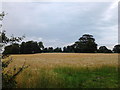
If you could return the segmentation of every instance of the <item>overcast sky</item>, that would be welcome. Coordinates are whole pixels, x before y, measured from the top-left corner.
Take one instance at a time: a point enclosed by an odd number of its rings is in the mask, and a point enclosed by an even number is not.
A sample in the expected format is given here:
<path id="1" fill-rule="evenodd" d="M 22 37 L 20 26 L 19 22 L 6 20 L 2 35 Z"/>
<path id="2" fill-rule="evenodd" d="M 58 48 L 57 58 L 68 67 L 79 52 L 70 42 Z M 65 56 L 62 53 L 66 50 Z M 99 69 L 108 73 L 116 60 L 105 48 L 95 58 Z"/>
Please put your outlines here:
<path id="1" fill-rule="evenodd" d="M 97 2 L 96 3 L 90 2 L 73 2 L 75 3 L 66 2 L 62 3 L 58 2 L 55 3 L 51 2 L 52 3 L 45 2 L 47 3 L 41 2 L 43 3 L 37 2 L 22 3 L 15 2 L 17 3 L 10 2 L 12 3 L 8 2 L 7 3 L 3 3 L 3 12 L 4 10 L 7 14 L 8 13 L 4 19 L 3 23 L 3 27 L 7 32 L 8 35 L 14 34 L 16 36 L 21 36 L 25 34 L 26 37 L 25 40 L 43 41 L 44 45 L 46 46 L 61 47 L 72 44 L 73 43 L 79 39 L 83 34 L 92 34 L 96 40 L 96 43 L 101 46 L 102 45 L 108 46 L 108 48 L 113 48 L 114 45 L 118 43 L 118 16 L 117 3 L 111 2 L 103 2 L 105 3 Z"/>

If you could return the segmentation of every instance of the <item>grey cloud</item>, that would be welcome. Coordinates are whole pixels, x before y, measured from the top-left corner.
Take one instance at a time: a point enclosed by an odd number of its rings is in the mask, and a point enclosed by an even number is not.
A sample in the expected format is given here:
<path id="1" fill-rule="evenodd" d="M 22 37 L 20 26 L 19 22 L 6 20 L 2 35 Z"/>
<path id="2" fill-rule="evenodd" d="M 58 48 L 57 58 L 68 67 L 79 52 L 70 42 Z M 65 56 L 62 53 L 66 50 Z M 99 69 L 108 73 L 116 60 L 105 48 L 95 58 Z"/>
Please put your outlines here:
<path id="1" fill-rule="evenodd" d="M 113 45 L 116 43 L 116 37 L 113 35 L 117 35 L 117 29 L 116 27 L 114 31 L 112 27 L 113 27 L 117 25 L 117 12 L 116 8 L 110 10 L 110 9 L 113 4 L 114 3 L 84 3 L 86 2 L 77 3 L 73 2 L 75 3 L 4 3 L 3 6 L 3 10 L 9 14 L 5 17 L 4 24 L 4 29 L 7 30 L 8 34 L 9 35 L 13 34 L 17 35 L 21 35 L 25 34 L 26 36 L 27 37 L 35 39 L 36 37 L 36 39 L 40 37 L 46 44 L 46 46 L 50 45 L 51 46 L 61 46 L 66 45 L 70 43 L 72 43 L 79 39 L 79 37 L 83 35 L 84 33 L 88 33 L 93 34 L 97 41 L 99 45 L 106 44 L 108 44 L 108 39 L 112 41 L 111 42 L 110 44 Z M 111 14 L 110 15 L 109 19 L 105 19 L 107 18 L 109 14 Z M 110 39 L 107 37 L 111 37 Z M 54 44 L 57 43 L 57 45 Z M 51 42 L 54 41 L 56 42 Z"/>

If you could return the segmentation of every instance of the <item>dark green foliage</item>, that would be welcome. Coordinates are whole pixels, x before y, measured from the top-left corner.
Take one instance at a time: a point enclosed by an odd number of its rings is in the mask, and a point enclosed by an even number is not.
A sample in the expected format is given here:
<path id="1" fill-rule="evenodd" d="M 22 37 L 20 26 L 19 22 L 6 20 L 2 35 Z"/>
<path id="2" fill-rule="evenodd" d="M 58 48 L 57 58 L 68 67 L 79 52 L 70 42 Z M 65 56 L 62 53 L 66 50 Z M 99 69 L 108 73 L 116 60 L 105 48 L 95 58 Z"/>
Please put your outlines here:
<path id="1" fill-rule="evenodd" d="M 99 48 L 97 52 L 100 53 L 112 53 L 112 52 L 109 48 L 108 50 L 106 46 L 102 46 L 100 47 Z"/>
<path id="2" fill-rule="evenodd" d="M 20 53 L 20 49 L 19 44 L 16 43 L 5 47 L 5 49 L 3 53 L 4 54 L 6 55 L 11 54 L 19 54 Z"/>
<path id="3" fill-rule="evenodd" d="M 49 53 L 58 52 L 62 52 L 62 49 L 58 47 L 54 49 L 53 47 L 47 47 L 49 48 L 44 48 L 43 51 L 45 53 Z"/>
<path id="4" fill-rule="evenodd" d="M 44 48 L 43 42 L 38 42 L 38 45 L 41 50 L 45 49 Z"/>
<path id="5" fill-rule="evenodd" d="M 54 52 L 62 52 L 62 49 L 58 47 L 54 49 Z"/>
<path id="6" fill-rule="evenodd" d="M 63 52 L 67 52 L 67 47 L 63 47 Z"/>
<path id="7" fill-rule="evenodd" d="M 22 42 L 22 44 L 20 46 L 20 53 L 23 54 L 28 54 L 41 53 L 43 51 L 41 49 L 45 48 L 44 47 L 42 42 L 36 43 L 38 42 L 33 41 L 30 41 L 26 42 Z"/>
<path id="8" fill-rule="evenodd" d="M 6 55 L 9 54 L 28 54 L 41 53 L 43 48 L 44 48 L 43 43 L 41 42 L 38 43 L 33 41 L 29 41 L 27 42 L 23 42 L 20 44 L 13 43 L 12 45 L 6 46 L 4 52 L 2 53 Z"/>
<path id="9" fill-rule="evenodd" d="M 25 49 L 26 47 L 25 42 L 22 42 L 20 46 L 20 53 L 25 54 Z"/>
<path id="10" fill-rule="evenodd" d="M 47 53 L 48 51 L 47 47 L 46 49 L 45 47 L 43 50 L 43 53 Z"/>
<path id="11" fill-rule="evenodd" d="M 73 45 L 69 46 L 63 48 L 63 52 L 70 52 L 75 53 L 73 52 L 78 53 L 93 53 L 97 52 L 97 43 L 96 45 L 95 40 L 92 35 L 86 34 L 85 34 L 81 37 L 80 37 L 79 41 L 76 41 Z"/>
<path id="12" fill-rule="evenodd" d="M 80 53 L 80 52 L 85 53 L 95 53 L 97 50 L 97 43 L 96 45 L 95 40 L 92 35 L 86 34 L 85 34 L 78 40 L 80 41 L 75 42 L 74 46 L 73 44 L 75 51 L 75 52 Z"/>
<path id="13" fill-rule="evenodd" d="M 118 44 L 119 45 L 115 45 L 113 49 L 113 52 L 116 53 L 120 53 L 120 45 Z"/>
<path id="14" fill-rule="evenodd" d="M 24 43 L 26 42 L 22 42 L 22 44 L 20 46 L 20 53 L 23 54 L 27 54 L 40 53 L 41 51 L 41 50 L 37 42 L 31 41 L 27 41 L 29 42 Z"/>
<path id="15" fill-rule="evenodd" d="M 54 51 L 53 47 L 48 47 L 47 50 L 47 52 L 52 52 L 50 53 L 54 52 Z"/>
<path id="16" fill-rule="evenodd" d="M 70 46 L 68 46 L 63 48 L 63 52 L 66 52 L 71 53 L 76 52 L 74 50 L 74 46 L 72 45 Z"/>

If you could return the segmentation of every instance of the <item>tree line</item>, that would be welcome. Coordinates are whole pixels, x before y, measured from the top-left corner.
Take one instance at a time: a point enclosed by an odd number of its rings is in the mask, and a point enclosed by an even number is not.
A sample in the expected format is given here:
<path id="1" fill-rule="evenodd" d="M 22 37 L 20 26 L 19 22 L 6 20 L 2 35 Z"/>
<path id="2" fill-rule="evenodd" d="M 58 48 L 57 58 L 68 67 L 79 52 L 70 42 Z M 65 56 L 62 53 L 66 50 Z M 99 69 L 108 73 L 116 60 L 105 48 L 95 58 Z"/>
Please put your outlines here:
<path id="1" fill-rule="evenodd" d="M 69 45 L 67 46 L 62 48 L 58 47 L 57 48 L 49 47 L 44 47 L 43 42 L 30 41 L 24 42 L 23 41 L 20 45 L 19 43 L 15 42 L 13 42 L 17 40 L 12 40 L 16 38 L 13 38 L 9 40 L 12 42 L 12 43 L 4 48 L 4 50 L 3 54 L 28 54 L 43 53 L 55 53 L 53 52 L 59 53 L 63 53 L 61 52 L 66 53 L 120 53 L 120 45 L 115 45 L 113 49 L 113 50 L 108 49 L 106 46 L 100 46 L 97 50 L 98 44 L 96 44 L 95 39 L 93 36 L 93 35 L 88 34 L 84 34 L 83 36 L 79 38 L 79 40 L 74 43 L 75 44 Z M 19 37 L 17 38 L 15 39 L 18 39 L 18 41 L 19 42 L 19 40 L 21 40 L 23 39 Z"/>

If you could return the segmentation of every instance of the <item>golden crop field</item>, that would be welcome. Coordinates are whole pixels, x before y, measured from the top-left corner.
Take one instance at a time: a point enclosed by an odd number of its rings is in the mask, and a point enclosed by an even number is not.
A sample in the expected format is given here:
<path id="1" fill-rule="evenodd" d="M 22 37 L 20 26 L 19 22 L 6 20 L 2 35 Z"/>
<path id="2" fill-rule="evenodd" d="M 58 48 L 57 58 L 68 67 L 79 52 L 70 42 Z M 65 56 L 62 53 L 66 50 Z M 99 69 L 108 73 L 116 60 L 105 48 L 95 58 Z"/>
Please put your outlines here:
<path id="1" fill-rule="evenodd" d="M 19 55 L 12 55 L 5 59 L 10 59 L 10 57 L 13 61 L 10 64 L 6 70 L 6 72 L 14 73 L 14 67 L 21 67 L 25 61 L 25 65 L 28 65 L 28 69 L 27 67 L 23 72 L 18 75 L 16 79 L 18 84 L 18 87 L 30 87 L 28 88 L 35 87 L 33 88 L 37 87 L 39 85 L 36 86 L 36 82 L 40 81 L 41 75 L 43 79 L 44 74 L 47 78 L 50 78 L 49 82 L 51 80 L 52 80 L 51 83 L 54 82 L 58 82 L 57 84 L 59 83 L 58 80 L 56 81 L 55 77 L 57 77 L 57 73 L 53 72 L 53 69 L 57 67 L 64 67 L 81 68 L 98 68 L 104 66 L 118 66 L 118 54 L 99 54 L 93 53 L 89 54 L 83 53 L 43 53 L 39 54 L 35 54 Z M 43 72 L 45 73 L 40 73 Z"/>
<path id="2" fill-rule="evenodd" d="M 40 54 L 36 54 L 20 55 L 12 55 L 8 58 L 12 58 L 13 60 L 13 61 L 10 66 L 10 67 L 17 66 L 21 66 L 25 61 L 27 65 L 30 65 L 30 68 L 33 70 L 38 69 L 42 67 L 51 68 L 56 66 L 59 65 L 65 66 L 65 65 L 69 66 L 80 67 L 97 67 L 103 65 L 117 65 L 118 63 L 118 54 L 91 54 L 75 53 L 44 53 Z"/>

